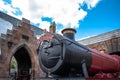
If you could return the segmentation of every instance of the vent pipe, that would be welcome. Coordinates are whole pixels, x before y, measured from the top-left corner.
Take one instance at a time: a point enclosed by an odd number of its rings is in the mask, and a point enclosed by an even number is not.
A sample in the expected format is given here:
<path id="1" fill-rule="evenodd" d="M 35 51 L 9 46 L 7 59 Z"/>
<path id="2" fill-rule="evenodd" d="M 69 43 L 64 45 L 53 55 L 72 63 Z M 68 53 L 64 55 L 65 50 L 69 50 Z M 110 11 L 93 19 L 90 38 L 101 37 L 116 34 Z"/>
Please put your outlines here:
<path id="1" fill-rule="evenodd" d="M 66 28 L 62 30 L 62 32 L 63 36 L 64 36 L 70 39 L 75 40 L 75 36 L 76 30 L 72 28 Z"/>

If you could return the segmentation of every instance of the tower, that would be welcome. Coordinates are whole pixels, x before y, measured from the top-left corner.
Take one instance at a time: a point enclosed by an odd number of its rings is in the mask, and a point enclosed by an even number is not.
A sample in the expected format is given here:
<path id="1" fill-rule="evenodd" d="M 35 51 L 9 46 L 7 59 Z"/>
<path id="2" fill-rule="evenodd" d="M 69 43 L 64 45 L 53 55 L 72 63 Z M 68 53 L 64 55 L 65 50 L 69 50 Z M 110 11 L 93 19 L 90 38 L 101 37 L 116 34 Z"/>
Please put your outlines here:
<path id="1" fill-rule="evenodd" d="M 50 24 L 49 32 L 53 34 L 54 33 L 56 32 L 56 26 L 55 22 L 56 21 L 52 22 L 51 26 Z"/>

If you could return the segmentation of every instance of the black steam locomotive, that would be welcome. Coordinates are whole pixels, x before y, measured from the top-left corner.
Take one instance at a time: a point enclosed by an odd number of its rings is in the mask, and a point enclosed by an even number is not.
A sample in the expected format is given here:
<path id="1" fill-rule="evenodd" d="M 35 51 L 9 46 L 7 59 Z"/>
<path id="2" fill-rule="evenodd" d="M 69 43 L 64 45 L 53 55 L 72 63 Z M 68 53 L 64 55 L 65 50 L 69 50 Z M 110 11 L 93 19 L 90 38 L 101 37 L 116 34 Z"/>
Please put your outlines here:
<path id="1" fill-rule="evenodd" d="M 69 28 L 62 30 L 63 36 L 59 35 L 61 34 L 51 34 L 47 33 L 40 37 L 39 42 L 40 46 L 39 47 L 39 63 L 41 67 L 41 68 L 45 73 L 54 77 L 90 77 L 98 77 L 103 78 L 105 77 L 110 78 L 108 77 L 112 78 L 117 76 L 118 78 L 117 73 L 119 73 L 120 71 L 120 57 L 116 55 L 101 54 L 101 53 L 95 50 L 89 48 L 83 45 L 82 45 L 75 41 L 74 36 L 74 34 L 77 32 L 73 29 Z"/>

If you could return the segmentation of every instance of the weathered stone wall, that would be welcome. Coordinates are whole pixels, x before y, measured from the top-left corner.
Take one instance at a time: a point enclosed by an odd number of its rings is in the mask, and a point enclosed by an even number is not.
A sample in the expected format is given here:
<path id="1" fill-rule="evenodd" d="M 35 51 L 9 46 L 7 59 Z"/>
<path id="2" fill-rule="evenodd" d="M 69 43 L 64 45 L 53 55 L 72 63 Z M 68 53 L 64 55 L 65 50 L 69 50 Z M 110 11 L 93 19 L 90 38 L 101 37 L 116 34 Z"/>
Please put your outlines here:
<path id="1" fill-rule="evenodd" d="M 99 35 L 88 38 L 81 40 L 77 41 L 80 43 L 89 47 L 93 49 L 95 49 L 99 51 L 101 51 L 101 53 L 112 53 L 116 52 L 120 53 L 120 30 L 118 30 L 120 29 L 109 32 Z"/>
<path id="2" fill-rule="evenodd" d="M 120 37 L 116 37 L 118 38 L 114 38 L 107 40 L 96 43 L 88 45 L 87 46 L 93 49 L 95 49 L 99 51 L 101 51 L 101 53 L 114 53 L 118 52 L 120 55 Z"/>

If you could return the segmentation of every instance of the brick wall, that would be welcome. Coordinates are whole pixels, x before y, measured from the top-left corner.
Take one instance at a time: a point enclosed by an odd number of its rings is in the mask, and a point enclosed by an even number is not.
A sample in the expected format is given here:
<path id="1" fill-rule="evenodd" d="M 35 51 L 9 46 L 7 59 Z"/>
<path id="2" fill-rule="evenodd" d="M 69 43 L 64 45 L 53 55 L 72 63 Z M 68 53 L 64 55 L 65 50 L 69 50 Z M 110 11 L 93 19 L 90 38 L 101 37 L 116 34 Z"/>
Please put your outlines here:
<path id="1" fill-rule="evenodd" d="M 10 62 L 12 57 L 19 48 L 24 47 L 25 47 L 29 54 L 31 61 L 32 65 L 32 69 L 33 73 L 32 72 L 31 78 L 34 77 L 40 77 L 44 76 L 44 74 L 40 68 L 38 60 L 37 48 L 38 48 L 37 40 L 35 36 L 33 31 L 31 29 L 29 22 L 26 23 L 25 21 L 21 21 L 21 25 L 19 26 L 14 27 L 12 30 L 8 30 L 6 34 L 2 34 L 0 38 L 0 46 L 1 50 L 0 61 L 0 77 L 10 77 Z"/>

